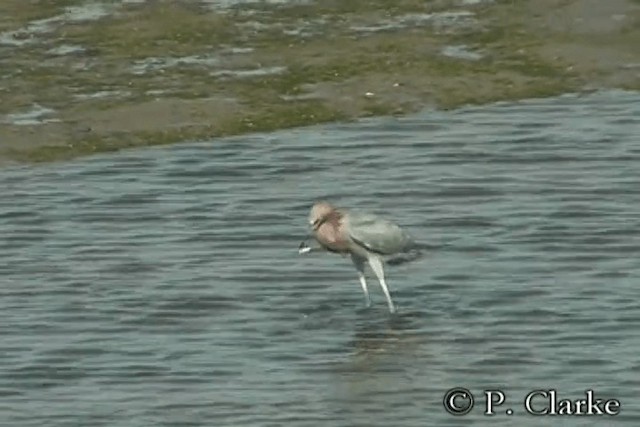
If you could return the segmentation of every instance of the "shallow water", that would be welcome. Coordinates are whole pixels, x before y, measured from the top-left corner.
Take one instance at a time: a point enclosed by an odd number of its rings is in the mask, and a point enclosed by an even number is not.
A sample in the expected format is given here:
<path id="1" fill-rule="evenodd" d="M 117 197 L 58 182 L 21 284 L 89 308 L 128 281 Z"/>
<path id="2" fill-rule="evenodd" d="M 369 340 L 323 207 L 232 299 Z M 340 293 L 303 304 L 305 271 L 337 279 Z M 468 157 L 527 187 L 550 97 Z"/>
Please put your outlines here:
<path id="1" fill-rule="evenodd" d="M 379 119 L 100 156 L 51 166 L 6 168 L 0 171 L 1 282 L 0 291 L 0 424 L 18 426 L 147 426 L 151 425 L 318 426 L 403 426 L 506 425 L 535 426 L 550 422 L 566 425 L 639 425 L 640 407 L 635 400 L 640 386 L 640 280 L 640 93 L 605 92 L 470 108 L 449 112 L 428 111 L 409 117 Z M 332 254 L 297 256 L 310 203 L 317 197 L 391 216 L 431 249 L 424 259 L 386 271 L 399 314 L 390 316 L 378 285 L 370 281 L 375 305 L 368 311 L 350 262 Z M 598 397 L 620 399 L 623 412 L 613 419 L 574 418 L 548 419 L 524 415 L 522 401 L 529 390 L 554 387 L 563 398 L 582 398 L 585 389 L 594 389 Z M 451 416 L 441 407 L 444 391 L 457 385 L 475 392 L 477 408 L 464 418 Z M 501 387 L 509 400 L 494 418 L 482 417 L 482 389 Z M 516 412 L 511 418 L 503 413 L 508 406 Z"/>

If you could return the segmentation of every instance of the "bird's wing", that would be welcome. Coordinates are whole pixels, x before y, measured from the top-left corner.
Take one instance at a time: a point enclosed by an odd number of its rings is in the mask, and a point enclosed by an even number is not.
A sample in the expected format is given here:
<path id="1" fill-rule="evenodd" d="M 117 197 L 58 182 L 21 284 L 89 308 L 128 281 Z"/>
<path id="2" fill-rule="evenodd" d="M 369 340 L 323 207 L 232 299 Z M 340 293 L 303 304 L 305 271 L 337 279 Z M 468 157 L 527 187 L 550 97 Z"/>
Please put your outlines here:
<path id="1" fill-rule="evenodd" d="M 383 218 L 372 214 L 356 213 L 349 212 L 345 217 L 345 229 L 350 238 L 357 244 L 365 248 L 370 251 L 383 255 L 390 255 L 402 251 L 412 244 L 412 239 L 397 225 Z"/>

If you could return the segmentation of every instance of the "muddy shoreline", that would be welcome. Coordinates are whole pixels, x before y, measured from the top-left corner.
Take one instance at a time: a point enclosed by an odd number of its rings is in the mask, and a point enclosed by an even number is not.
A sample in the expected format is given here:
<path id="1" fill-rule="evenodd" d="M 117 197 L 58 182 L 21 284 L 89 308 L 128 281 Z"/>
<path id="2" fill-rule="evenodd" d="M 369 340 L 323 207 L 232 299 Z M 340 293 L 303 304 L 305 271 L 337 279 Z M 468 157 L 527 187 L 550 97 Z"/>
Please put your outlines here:
<path id="1" fill-rule="evenodd" d="M 375 115 L 404 114 L 426 107 L 444 108 L 607 88 L 640 89 L 640 2 L 633 0 L 586 0 L 492 1 L 462 0 L 338 1 L 240 4 L 222 9 L 203 2 L 119 2 L 99 3 L 82 1 L 34 2 L 7 0 L 0 7 L 0 94 L 0 162 L 37 162 L 67 159 L 99 152 L 299 126 Z"/>

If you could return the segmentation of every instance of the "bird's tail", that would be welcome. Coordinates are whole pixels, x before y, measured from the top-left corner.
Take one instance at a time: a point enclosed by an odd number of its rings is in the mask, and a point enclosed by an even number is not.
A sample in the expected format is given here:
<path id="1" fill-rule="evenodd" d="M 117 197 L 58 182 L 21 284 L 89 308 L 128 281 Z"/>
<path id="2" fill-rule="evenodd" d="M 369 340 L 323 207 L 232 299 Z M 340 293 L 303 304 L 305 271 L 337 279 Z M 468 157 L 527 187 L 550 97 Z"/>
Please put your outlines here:
<path id="1" fill-rule="evenodd" d="M 386 260 L 387 264 L 392 266 L 399 265 L 413 261 L 414 261 L 422 257 L 429 248 L 427 245 L 425 245 L 414 243 L 402 252 Z"/>
<path id="2" fill-rule="evenodd" d="M 427 255 L 431 252 L 438 249 L 449 246 L 451 242 L 439 245 L 432 245 L 417 243 L 414 242 L 401 253 L 396 255 L 386 260 L 386 263 L 393 266 L 400 265 L 409 262 L 414 261 Z"/>

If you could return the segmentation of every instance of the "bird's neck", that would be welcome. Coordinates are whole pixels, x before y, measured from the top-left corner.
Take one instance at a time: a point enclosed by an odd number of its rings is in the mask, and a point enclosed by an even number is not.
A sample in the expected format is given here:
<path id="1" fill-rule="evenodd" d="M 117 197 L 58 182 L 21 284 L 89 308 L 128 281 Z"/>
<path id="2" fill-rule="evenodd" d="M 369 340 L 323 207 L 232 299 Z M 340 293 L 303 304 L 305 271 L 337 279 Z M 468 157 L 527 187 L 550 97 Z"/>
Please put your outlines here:
<path id="1" fill-rule="evenodd" d="M 335 211 L 328 214 L 322 225 L 316 230 L 315 236 L 318 242 L 327 249 L 334 252 L 345 252 L 348 248 L 348 244 L 345 238 L 342 223 L 343 213 Z"/>

